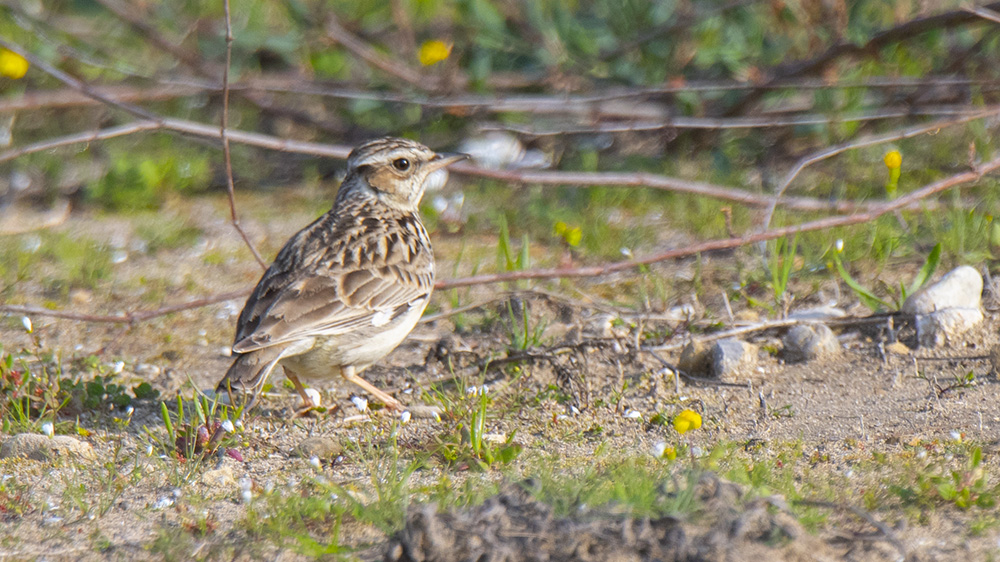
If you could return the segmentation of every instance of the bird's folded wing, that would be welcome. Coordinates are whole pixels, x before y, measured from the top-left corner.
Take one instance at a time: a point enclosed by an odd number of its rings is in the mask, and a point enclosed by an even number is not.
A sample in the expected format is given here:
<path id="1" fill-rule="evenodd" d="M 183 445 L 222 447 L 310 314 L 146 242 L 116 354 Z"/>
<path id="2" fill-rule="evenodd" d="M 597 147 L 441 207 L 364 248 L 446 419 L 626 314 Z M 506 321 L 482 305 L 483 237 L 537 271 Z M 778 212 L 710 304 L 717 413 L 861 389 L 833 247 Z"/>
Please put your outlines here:
<path id="1" fill-rule="evenodd" d="M 391 265 L 376 269 L 366 269 L 300 278 L 296 280 L 274 278 L 274 282 L 262 281 L 248 301 L 240 321 L 233 352 L 242 353 L 307 337 L 322 336 L 334 336 L 364 328 L 379 327 L 428 297 L 433 285 L 432 269 L 414 273 Z"/>

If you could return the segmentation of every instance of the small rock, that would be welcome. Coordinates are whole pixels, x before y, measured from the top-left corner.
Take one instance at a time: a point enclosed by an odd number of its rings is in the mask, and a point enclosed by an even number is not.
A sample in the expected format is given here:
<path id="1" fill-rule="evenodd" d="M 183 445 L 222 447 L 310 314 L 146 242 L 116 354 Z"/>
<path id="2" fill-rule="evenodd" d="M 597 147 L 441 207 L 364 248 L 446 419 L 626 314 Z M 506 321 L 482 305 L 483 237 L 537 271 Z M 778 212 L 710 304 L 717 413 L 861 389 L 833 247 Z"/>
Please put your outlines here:
<path id="1" fill-rule="evenodd" d="M 236 485 L 236 480 L 232 469 L 226 465 L 220 468 L 206 471 L 201 478 L 202 483 L 213 488 L 225 488 L 227 489 Z"/>
<path id="2" fill-rule="evenodd" d="M 61 435 L 50 437 L 38 434 L 25 434 L 16 434 L 5 441 L 0 449 L 0 459 L 11 458 L 24 458 L 41 461 L 48 461 L 57 456 L 75 456 L 87 460 L 97 459 L 90 444 L 69 436 Z"/>
<path id="3" fill-rule="evenodd" d="M 697 340 L 692 340 L 683 349 L 678 362 L 678 368 L 681 370 L 691 374 L 710 374 L 712 360 L 709 347 L 704 343 Z"/>
<path id="4" fill-rule="evenodd" d="M 983 279 L 977 270 L 969 266 L 960 266 L 947 274 L 937 282 L 920 290 L 907 298 L 901 309 L 904 313 L 915 314 L 927 314 L 950 308 L 959 308 L 980 309 L 983 287 Z"/>
<path id="5" fill-rule="evenodd" d="M 790 329 L 782 340 L 784 347 L 783 351 L 785 359 L 790 362 L 809 361 L 824 356 L 836 354 L 841 351 L 841 346 L 835 335 L 829 327 L 824 324 L 810 324 L 796 325 Z"/>
<path id="6" fill-rule="evenodd" d="M 920 314 L 916 316 L 917 335 L 919 345 L 923 347 L 939 347 L 945 345 L 950 340 L 966 332 L 983 321 L 984 316 L 981 310 L 977 308 L 950 308 L 927 314 Z"/>
<path id="7" fill-rule="evenodd" d="M 715 342 L 711 349 L 711 373 L 718 378 L 730 378 L 748 370 L 756 364 L 757 358 L 757 352 L 756 347 L 740 340 L 730 338 Z"/>
<path id="8" fill-rule="evenodd" d="M 925 347 L 936 347 L 944 345 L 950 340 L 964 333 L 984 320 L 981 308 L 983 285 L 982 276 L 973 267 L 961 266 L 951 271 L 934 284 L 927 287 L 910 296 L 904 303 L 901 311 L 916 315 L 917 337 L 919 345 Z"/>
<path id="9" fill-rule="evenodd" d="M 330 437 L 320 436 L 305 438 L 293 451 L 294 455 L 308 459 L 314 456 L 322 460 L 334 459 L 342 453 L 342 448 L 338 440 Z"/>

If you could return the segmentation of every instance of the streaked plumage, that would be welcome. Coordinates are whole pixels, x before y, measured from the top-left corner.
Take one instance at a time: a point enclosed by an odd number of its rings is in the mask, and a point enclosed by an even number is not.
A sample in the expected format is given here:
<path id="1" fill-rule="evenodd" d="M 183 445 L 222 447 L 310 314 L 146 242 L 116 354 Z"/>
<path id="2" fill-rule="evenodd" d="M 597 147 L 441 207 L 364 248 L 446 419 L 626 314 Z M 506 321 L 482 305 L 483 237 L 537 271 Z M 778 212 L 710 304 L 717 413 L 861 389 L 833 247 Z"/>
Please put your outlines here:
<path id="1" fill-rule="evenodd" d="M 310 406 L 298 378 L 322 379 L 334 377 L 338 372 L 384 401 L 387 406 L 398 408 L 400 403 L 356 375 L 394 349 L 413 328 L 427 304 L 434 284 L 434 260 L 429 237 L 421 222 L 418 207 L 428 175 L 463 156 L 441 157 L 421 144 L 404 139 L 388 138 L 374 140 L 355 149 L 348 158 L 348 172 L 331 210 L 291 238 L 281 250 L 248 299 L 238 321 L 233 351 L 237 356 L 217 389 L 257 391 L 279 363 Z"/>

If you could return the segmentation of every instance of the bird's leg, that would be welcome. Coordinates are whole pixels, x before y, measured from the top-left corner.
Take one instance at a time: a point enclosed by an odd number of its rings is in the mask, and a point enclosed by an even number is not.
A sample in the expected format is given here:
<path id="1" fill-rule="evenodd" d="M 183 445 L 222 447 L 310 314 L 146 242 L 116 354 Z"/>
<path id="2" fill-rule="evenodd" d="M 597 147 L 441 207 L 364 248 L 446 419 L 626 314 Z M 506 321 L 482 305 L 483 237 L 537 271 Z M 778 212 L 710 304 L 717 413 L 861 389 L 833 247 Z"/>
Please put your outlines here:
<path id="1" fill-rule="evenodd" d="M 304 386 L 295 373 L 290 370 L 285 365 L 284 370 L 287 379 L 292 382 L 296 390 L 300 395 L 303 401 L 302 406 L 296 410 L 296 415 L 301 416 L 307 413 L 317 407 L 310 398 Z"/>
<path id="2" fill-rule="evenodd" d="M 359 386 L 384 403 L 388 409 L 396 411 L 403 411 L 404 407 L 399 401 L 362 378 L 356 372 L 355 366 L 344 366 L 340 368 L 342 376 L 347 380 Z"/>

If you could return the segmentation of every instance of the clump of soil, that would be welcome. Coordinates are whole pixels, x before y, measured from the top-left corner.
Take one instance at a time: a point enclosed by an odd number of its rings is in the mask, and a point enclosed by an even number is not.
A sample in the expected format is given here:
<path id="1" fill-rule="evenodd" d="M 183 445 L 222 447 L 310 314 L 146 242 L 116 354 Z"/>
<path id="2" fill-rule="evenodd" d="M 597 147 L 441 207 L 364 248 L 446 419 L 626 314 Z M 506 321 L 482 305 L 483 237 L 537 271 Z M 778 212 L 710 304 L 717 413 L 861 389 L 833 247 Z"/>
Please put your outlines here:
<path id="1" fill-rule="evenodd" d="M 639 518 L 582 510 L 572 517 L 558 517 L 551 507 L 533 498 L 528 491 L 532 482 L 508 486 L 507 490 L 478 506 L 439 513 L 433 504 L 411 505 L 404 529 L 395 534 L 385 555 L 386 562 L 468 562 L 475 561 L 508 562 L 524 561 L 567 562 L 697 561 L 706 560 L 795 560 L 838 559 L 844 554 L 806 533 L 795 520 L 780 508 L 782 501 L 772 498 L 743 499 L 738 487 L 707 473 L 698 485 L 696 495 L 705 506 L 693 517 Z"/>

